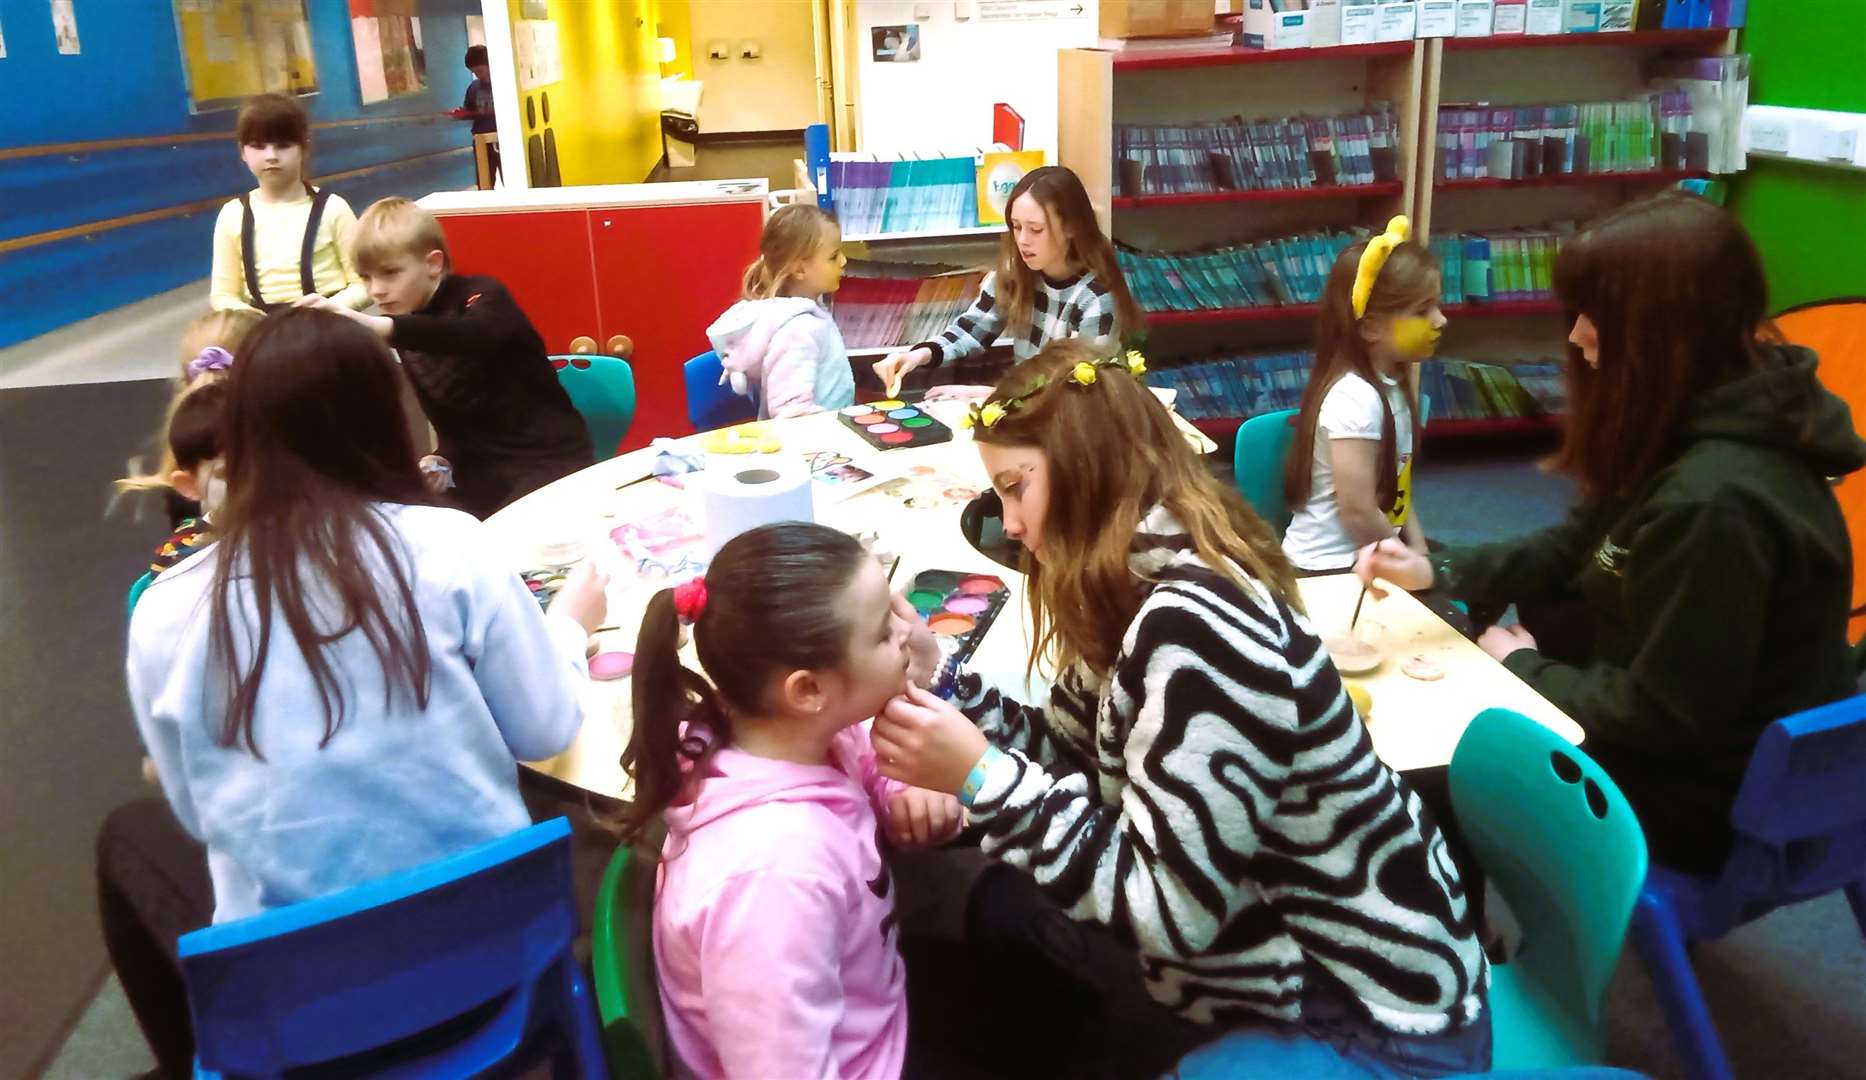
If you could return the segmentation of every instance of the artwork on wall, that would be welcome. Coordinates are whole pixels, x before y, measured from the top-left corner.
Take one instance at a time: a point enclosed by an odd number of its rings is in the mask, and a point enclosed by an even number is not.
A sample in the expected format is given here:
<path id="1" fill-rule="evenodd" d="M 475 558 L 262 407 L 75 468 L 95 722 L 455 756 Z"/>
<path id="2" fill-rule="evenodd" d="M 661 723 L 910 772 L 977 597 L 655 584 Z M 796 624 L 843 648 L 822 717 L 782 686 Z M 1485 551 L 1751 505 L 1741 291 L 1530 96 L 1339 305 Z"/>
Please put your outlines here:
<path id="1" fill-rule="evenodd" d="M 361 99 L 365 105 L 394 97 L 422 92 L 428 85 L 420 21 L 415 12 L 415 0 L 348 0 Z"/>
<path id="2" fill-rule="evenodd" d="M 268 92 L 301 95 L 317 94 L 319 87 L 304 0 L 172 0 L 192 113 L 238 108 L 247 97 Z"/>
<path id="3" fill-rule="evenodd" d="M 79 55 L 81 51 L 78 29 L 72 0 L 51 0 L 50 7 L 58 53 L 62 55 Z"/>
<path id="4" fill-rule="evenodd" d="M 6 58 L 6 47 L 4 33 L 4 27 L 0 25 L 0 59 Z"/>
<path id="5" fill-rule="evenodd" d="M 469 15 L 465 17 L 467 42 L 469 46 L 476 45 L 482 46 L 486 44 L 486 36 L 483 16 L 475 15 Z"/>
<path id="6" fill-rule="evenodd" d="M 888 26 L 874 26 L 871 31 L 873 60 L 877 62 L 917 62 L 920 58 L 920 46 L 919 27 L 913 24 Z"/>

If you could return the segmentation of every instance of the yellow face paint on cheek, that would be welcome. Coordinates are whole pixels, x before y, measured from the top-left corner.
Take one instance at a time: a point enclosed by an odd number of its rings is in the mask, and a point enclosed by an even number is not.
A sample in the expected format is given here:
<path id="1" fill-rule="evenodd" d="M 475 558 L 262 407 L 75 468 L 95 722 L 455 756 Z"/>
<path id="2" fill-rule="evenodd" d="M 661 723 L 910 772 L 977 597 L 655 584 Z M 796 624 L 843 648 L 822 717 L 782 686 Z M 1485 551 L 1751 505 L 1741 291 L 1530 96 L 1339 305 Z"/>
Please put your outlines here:
<path id="1" fill-rule="evenodd" d="M 1423 358 L 1431 356 L 1435 352 L 1441 331 L 1432 325 L 1430 320 L 1421 316 L 1407 316 L 1395 319 L 1392 326 L 1393 342 L 1396 351 L 1410 358 Z"/>

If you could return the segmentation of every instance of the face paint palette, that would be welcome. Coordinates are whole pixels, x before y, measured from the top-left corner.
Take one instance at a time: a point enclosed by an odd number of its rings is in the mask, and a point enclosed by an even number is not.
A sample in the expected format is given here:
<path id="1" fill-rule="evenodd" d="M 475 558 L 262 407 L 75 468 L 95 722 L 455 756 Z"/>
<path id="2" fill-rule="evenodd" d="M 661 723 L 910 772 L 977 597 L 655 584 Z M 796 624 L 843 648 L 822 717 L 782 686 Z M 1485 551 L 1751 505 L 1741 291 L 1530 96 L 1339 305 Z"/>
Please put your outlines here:
<path id="1" fill-rule="evenodd" d="M 953 438 L 951 429 L 918 407 L 900 400 L 891 399 L 865 404 L 852 405 L 839 411 L 840 421 L 878 450 L 932 445 L 949 441 Z"/>
<path id="2" fill-rule="evenodd" d="M 1001 579 L 991 575 L 928 569 L 915 576 L 906 594 L 909 602 L 926 621 L 940 647 L 943 671 L 951 671 L 969 659 L 1008 600 L 1009 590 Z"/>
<path id="3" fill-rule="evenodd" d="M 569 571 L 561 568 L 549 568 L 525 572 L 521 578 L 537 600 L 542 608 L 548 608 L 549 604 L 566 580 Z"/>

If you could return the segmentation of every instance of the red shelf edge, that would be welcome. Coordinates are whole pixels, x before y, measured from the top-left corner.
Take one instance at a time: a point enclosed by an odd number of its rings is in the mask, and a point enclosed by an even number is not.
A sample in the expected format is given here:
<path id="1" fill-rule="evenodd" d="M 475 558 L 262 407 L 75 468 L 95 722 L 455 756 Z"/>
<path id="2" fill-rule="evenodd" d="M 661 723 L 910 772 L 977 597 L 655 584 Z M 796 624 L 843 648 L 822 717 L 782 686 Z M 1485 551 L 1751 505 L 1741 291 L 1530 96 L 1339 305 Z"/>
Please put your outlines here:
<path id="1" fill-rule="evenodd" d="M 1113 60 L 1114 71 L 1182 69 L 1260 63 L 1287 62 L 1304 60 L 1406 55 L 1412 53 L 1414 40 L 1313 48 L 1267 50 L 1236 47 L 1222 50 L 1173 54 L 1139 55 L 1131 57 L 1116 55 Z"/>
<path id="2" fill-rule="evenodd" d="M 1689 179 L 1707 179 L 1714 175 L 1706 171 L 1692 170 L 1674 171 L 1655 170 L 1636 172 L 1571 174 L 1558 174 L 1519 179 L 1480 178 L 1447 180 L 1433 180 L 1434 191 L 1483 190 L 1505 190 L 1519 188 L 1621 183 L 1647 183 L 1674 182 Z"/>
<path id="3" fill-rule="evenodd" d="M 1146 311 L 1146 318 L 1150 324 L 1158 325 L 1280 320 L 1312 318 L 1319 314 L 1319 305 L 1302 304 L 1295 305 L 1256 307 L 1240 307 L 1216 309 Z"/>
<path id="4" fill-rule="evenodd" d="M 1447 49 L 1460 51 L 1558 47 L 1581 47 L 1596 45 L 1697 49 L 1720 46 L 1727 38 L 1731 28 L 1643 31 L 1541 35 L 1510 35 L 1445 39 Z"/>
<path id="5" fill-rule="evenodd" d="M 1403 191 L 1403 183 L 1396 181 L 1362 185 L 1334 185 L 1295 189 L 1289 189 L 1121 196 L 1112 198 L 1111 206 L 1116 209 L 1128 209 L 1237 202 L 1270 202 L 1353 197 L 1370 197 L 1397 194 Z"/>

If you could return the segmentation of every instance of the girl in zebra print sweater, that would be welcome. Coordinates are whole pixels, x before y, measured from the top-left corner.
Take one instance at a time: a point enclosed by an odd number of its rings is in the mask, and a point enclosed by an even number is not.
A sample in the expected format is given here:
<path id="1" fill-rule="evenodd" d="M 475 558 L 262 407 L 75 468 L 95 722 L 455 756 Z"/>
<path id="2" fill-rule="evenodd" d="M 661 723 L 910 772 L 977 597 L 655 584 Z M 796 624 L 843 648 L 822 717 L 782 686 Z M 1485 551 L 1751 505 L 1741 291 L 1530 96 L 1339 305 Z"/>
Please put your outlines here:
<path id="1" fill-rule="evenodd" d="M 1269 529 L 1208 473 L 1139 379 L 1140 357 L 1106 361 L 1084 344 L 1060 342 L 1012 370 L 971 417 L 982 459 L 1003 502 L 1005 531 L 1025 546 L 1036 660 L 1048 659 L 1060 672 L 1047 707 L 1022 706 L 962 674 L 952 705 L 916 688 L 887 706 L 873 731 L 884 773 L 924 788 L 960 792 L 991 856 L 1023 871 L 1073 920 L 1105 926 L 1135 954 L 1153 1000 L 1213 1038 L 1223 1029 L 1255 1025 L 1275 1041 L 1320 1034 L 1404 1075 L 1440 1075 L 1488 1068 L 1487 966 L 1443 839 L 1420 802 L 1377 757 L 1325 653 L 1301 612 L 1290 569 Z"/>

